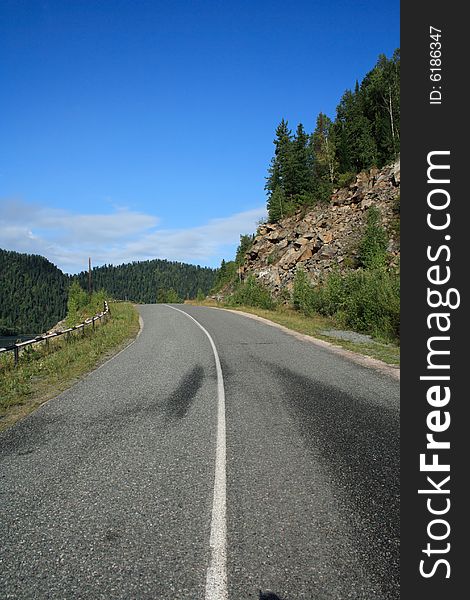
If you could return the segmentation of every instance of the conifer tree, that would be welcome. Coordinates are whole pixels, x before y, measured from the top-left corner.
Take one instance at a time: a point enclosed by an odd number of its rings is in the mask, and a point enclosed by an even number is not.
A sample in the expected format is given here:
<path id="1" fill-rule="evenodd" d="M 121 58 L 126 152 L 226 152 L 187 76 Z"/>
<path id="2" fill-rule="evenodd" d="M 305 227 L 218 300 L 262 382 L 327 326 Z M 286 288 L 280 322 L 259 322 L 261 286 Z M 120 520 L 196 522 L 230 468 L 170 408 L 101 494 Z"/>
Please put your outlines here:
<path id="1" fill-rule="evenodd" d="M 292 148 L 292 133 L 288 126 L 288 122 L 282 119 L 276 130 L 276 137 L 274 141 L 275 148 L 275 152 L 268 172 L 268 176 L 265 188 L 269 195 L 278 187 L 282 188 L 286 196 L 293 196 L 295 188 L 295 168 L 293 163 Z"/>
<path id="2" fill-rule="evenodd" d="M 344 93 L 337 110 L 337 115 L 335 123 L 335 130 L 341 172 L 353 171 L 358 172 L 377 163 L 377 147 L 373 135 L 371 121 L 364 115 L 362 94 L 357 83 L 354 94 L 349 89 Z"/>
<path id="3" fill-rule="evenodd" d="M 265 187 L 268 197 L 267 201 L 269 220 L 275 222 L 293 213 L 296 208 L 311 204 L 316 200 L 328 200 L 334 185 L 345 185 L 360 171 L 374 165 L 383 166 L 395 158 L 399 152 L 400 132 L 400 106 L 399 102 L 400 84 L 400 53 L 397 49 L 390 60 L 383 55 L 379 56 L 376 66 L 369 72 L 360 84 L 356 81 L 354 91 L 346 90 L 338 104 L 334 124 L 323 112 L 318 116 L 315 130 L 310 137 L 299 123 L 294 134 L 289 130 L 287 121 L 283 119 L 276 129 L 275 150 L 269 169 Z"/>
<path id="4" fill-rule="evenodd" d="M 377 63 L 373 70 L 366 75 L 363 82 L 364 113 L 372 124 L 373 134 L 377 144 L 378 164 L 382 166 L 394 158 L 399 153 L 400 131 L 400 53 L 397 49 L 389 61 L 384 54 L 379 56 Z"/>
<path id="5" fill-rule="evenodd" d="M 235 262 L 236 262 L 238 266 L 243 265 L 245 256 L 251 247 L 254 239 L 254 235 L 242 234 L 244 235 L 240 235 L 240 242 L 236 252 Z"/>
<path id="6" fill-rule="evenodd" d="M 312 144 L 314 159 L 313 170 L 315 195 L 318 200 L 328 201 L 331 195 L 337 172 L 338 164 L 336 157 L 336 145 L 332 122 L 325 114 L 321 113 L 317 116 L 316 128 L 312 136 Z"/>
<path id="7" fill-rule="evenodd" d="M 296 204 L 305 204 L 311 202 L 311 194 L 313 187 L 313 164 L 310 146 L 310 137 L 306 132 L 301 122 L 297 127 L 295 136 L 292 145 L 292 158 L 294 174 L 293 196 Z"/>
<path id="8" fill-rule="evenodd" d="M 269 222 L 274 223 L 278 221 L 286 216 L 287 204 L 286 197 L 284 192 L 281 186 L 277 186 L 271 194 L 268 200 L 267 204 L 268 214 L 268 218 Z"/>

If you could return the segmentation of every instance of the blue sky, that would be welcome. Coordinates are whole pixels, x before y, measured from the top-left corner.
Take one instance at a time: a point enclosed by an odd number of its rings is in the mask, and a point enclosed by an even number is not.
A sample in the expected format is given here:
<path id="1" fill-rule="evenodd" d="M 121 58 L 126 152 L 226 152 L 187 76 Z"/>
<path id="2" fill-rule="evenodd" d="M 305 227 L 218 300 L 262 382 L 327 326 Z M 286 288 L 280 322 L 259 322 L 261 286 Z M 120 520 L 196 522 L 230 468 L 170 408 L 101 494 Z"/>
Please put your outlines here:
<path id="1" fill-rule="evenodd" d="M 91 254 L 94 265 L 160 258 L 213 266 L 232 258 L 241 233 L 251 233 L 265 213 L 264 179 L 273 151 L 274 129 L 284 116 L 293 130 L 300 120 L 310 132 L 320 110 L 333 117 L 341 94 L 373 67 L 380 52 L 390 56 L 399 43 L 399 2 L 363 0 L 297 1 L 137 0 L 35 0 L 0 0 L 0 248 L 42 254 L 68 273 L 84 269 Z"/>

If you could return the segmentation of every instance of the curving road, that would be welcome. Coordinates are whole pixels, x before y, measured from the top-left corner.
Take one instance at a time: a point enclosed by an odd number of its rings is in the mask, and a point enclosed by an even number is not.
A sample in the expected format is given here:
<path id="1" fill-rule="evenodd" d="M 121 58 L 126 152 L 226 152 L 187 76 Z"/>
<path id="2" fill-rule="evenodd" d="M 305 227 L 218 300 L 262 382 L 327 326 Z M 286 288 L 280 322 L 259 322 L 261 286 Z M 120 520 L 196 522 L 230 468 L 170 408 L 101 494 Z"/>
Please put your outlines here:
<path id="1" fill-rule="evenodd" d="M 266 324 L 227 311 L 189 306 L 150 305 L 139 307 L 145 326 L 137 340 L 119 355 L 0 436 L 0 597 L 7 599 L 246 600 L 258 597 L 259 588 L 270 588 L 284 600 L 399 599 L 399 386 L 396 380 Z"/>

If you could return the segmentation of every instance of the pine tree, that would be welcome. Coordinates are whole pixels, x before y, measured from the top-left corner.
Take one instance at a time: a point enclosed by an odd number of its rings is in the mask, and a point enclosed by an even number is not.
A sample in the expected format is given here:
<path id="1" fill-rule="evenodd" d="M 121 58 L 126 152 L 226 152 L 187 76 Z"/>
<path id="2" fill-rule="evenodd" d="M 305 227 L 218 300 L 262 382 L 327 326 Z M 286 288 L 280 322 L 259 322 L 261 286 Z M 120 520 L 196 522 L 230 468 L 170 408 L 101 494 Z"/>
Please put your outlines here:
<path id="1" fill-rule="evenodd" d="M 305 131 L 303 126 L 300 122 L 297 127 L 295 136 L 292 145 L 292 160 L 294 172 L 294 180 L 293 193 L 296 204 L 305 204 L 311 202 L 311 194 L 313 187 L 313 163 L 310 145 L 310 137 Z"/>
<path id="2" fill-rule="evenodd" d="M 364 113 L 372 124 L 373 134 L 376 141 L 379 167 L 395 158 L 399 151 L 400 135 L 400 53 L 397 49 L 389 61 L 385 55 L 380 55 L 376 65 L 372 71 L 367 74 L 362 83 L 364 103 Z"/>
<path id="3" fill-rule="evenodd" d="M 338 163 L 336 156 L 336 145 L 332 122 L 325 114 L 321 113 L 317 116 L 316 128 L 311 139 L 314 158 L 313 170 L 314 178 L 314 188 L 317 199 L 324 201 L 328 201 L 331 195 L 334 183 L 337 175 Z"/>
<path id="4" fill-rule="evenodd" d="M 235 262 L 236 262 L 238 266 L 242 265 L 244 263 L 244 259 L 246 254 L 250 249 L 253 243 L 254 235 L 249 235 L 245 234 L 240 236 L 240 242 L 236 252 Z"/>
<path id="5" fill-rule="evenodd" d="M 276 129 L 275 149 L 266 180 L 267 201 L 269 220 L 275 222 L 293 213 L 298 207 L 307 205 L 318 199 L 328 201 L 334 185 L 346 185 L 355 174 L 374 165 L 381 166 L 394 159 L 399 151 L 400 131 L 400 107 L 399 103 L 400 81 L 400 53 L 397 49 L 390 60 L 380 55 L 376 65 L 360 84 L 356 81 L 354 91 L 346 90 L 338 104 L 334 124 L 323 112 L 318 116 L 314 133 L 310 137 L 305 131 L 302 124 L 298 125 L 294 137 L 288 127 L 288 122 L 283 119 Z"/>
<path id="6" fill-rule="evenodd" d="M 338 155 L 342 172 L 352 171 L 358 172 L 377 163 L 377 146 L 373 134 L 371 122 L 364 113 L 363 96 L 356 82 L 356 88 L 354 93 L 347 89 L 338 105 L 334 131 L 336 135 Z"/>
<path id="7" fill-rule="evenodd" d="M 282 188 L 287 197 L 293 196 L 295 192 L 295 169 L 293 161 L 292 142 L 292 133 L 288 126 L 288 122 L 282 119 L 276 130 L 276 137 L 274 141 L 275 149 L 275 153 L 268 172 L 269 173 L 265 188 L 270 195 L 278 186 Z"/>
<path id="8" fill-rule="evenodd" d="M 288 207 L 285 194 L 281 186 L 277 186 L 273 191 L 268 199 L 267 205 L 268 213 L 268 218 L 269 222 L 274 223 L 282 219 L 286 215 L 286 211 Z"/>

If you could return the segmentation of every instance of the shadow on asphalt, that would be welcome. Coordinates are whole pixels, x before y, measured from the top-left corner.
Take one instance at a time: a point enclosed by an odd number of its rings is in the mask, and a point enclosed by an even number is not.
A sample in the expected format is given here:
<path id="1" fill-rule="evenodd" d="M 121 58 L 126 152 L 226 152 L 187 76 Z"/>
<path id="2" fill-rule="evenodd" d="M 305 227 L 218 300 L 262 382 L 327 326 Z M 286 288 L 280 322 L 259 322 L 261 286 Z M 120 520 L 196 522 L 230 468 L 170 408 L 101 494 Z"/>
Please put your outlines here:
<path id="1" fill-rule="evenodd" d="M 321 385 L 293 371 L 265 363 L 274 376 L 278 378 L 284 389 L 290 412 L 294 415 L 305 442 L 320 456 L 326 471 L 331 474 L 334 484 L 341 495 L 343 505 L 347 510 L 348 520 L 363 560 L 381 583 L 384 598 L 396 598 L 399 590 L 400 480 L 400 456 L 399 411 L 370 403 L 360 397 L 360 389 L 347 394 L 334 387 Z"/>
<path id="2" fill-rule="evenodd" d="M 165 420 L 170 423 L 176 422 L 184 418 L 187 414 L 199 390 L 203 384 L 205 377 L 204 368 L 198 365 L 184 375 L 174 392 L 166 399 L 164 411 L 165 415 Z"/>

